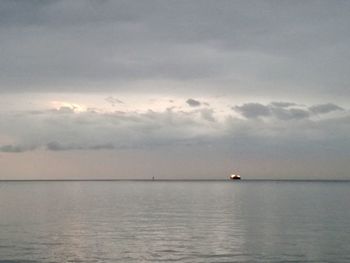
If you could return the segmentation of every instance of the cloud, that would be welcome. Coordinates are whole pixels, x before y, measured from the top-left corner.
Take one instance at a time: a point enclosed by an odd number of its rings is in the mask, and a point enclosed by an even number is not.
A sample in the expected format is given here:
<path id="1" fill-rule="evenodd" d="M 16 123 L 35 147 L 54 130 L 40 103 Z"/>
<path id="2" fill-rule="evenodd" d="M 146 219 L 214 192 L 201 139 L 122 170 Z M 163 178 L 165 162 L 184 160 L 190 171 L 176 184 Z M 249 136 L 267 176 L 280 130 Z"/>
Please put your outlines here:
<path id="1" fill-rule="evenodd" d="M 345 110 L 341 107 L 335 104 L 331 103 L 326 103 L 328 104 L 324 104 L 314 105 L 309 108 L 310 112 L 312 112 L 314 114 L 326 114 L 335 111 L 341 111 Z"/>
<path id="2" fill-rule="evenodd" d="M 216 136 L 220 133 L 220 129 L 212 124 L 215 120 L 214 113 L 211 109 L 194 110 L 185 112 L 181 111 L 176 112 L 172 109 L 168 109 L 158 112 L 150 110 L 142 113 L 134 111 L 124 112 L 102 113 L 88 111 L 64 114 L 59 111 L 44 111 L 40 114 L 32 114 L 32 112 L 24 112 L 16 115 L 10 114 L 0 120 L 0 126 L 1 133 L 16 138 L 18 145 L 35 145 L 36 148 L 46 149 L 52 151 L 85 150 L 117 149 L 130 148 L 157 147 L 161 145 L 182 144 L 190 144 L 201 138 Z M 3 152 L 21 152 L 28 149 L 20 146 L 5 146 L 1 148 Z"/>
<path id="3" fill-rule="evenodd" d="M 346 84 L 350 81 L 348 71 L 350 61 L 343 58 L 350 43 L 350 35 L 348 31 L 350 3 L 344 1 L 335 5 L 327 1 L 319 3 L 316 8 L 313 3 L 280 2 L 276 4 L 267 1 L 221 1 L 217 4 L 210 1 L 174 1 L 170 3 L 159 1 L 146 2 L 140 1 L 48 1 L 42 2 L 30 1 L 2 1 L 0 9 L 0 43 L 2 51 L 0 57 L 0 93 L 25 92 L 99 92 L 104 93 L 126 91 L 135 92 L 177 93 L 187 96 L 191 94 L 216 94 L 264 96 L 268 94 L 275 94 L 289 98 L 301 93 L 306 96 L 327 95 L 340 100 L 350 94 Z"/>
<path id="4" fill-rule="evenodd" d="M 2 145 L 4 146 L 0 146 L 0 151 L 3 152 L 22 152 L 23 150 L 20 146 L 8 145 Z"/>
<path id="5" fill-rule="evenodd" d="M 236 106 L 232 108 L 237 112 L 241 113 L 244 117 L 249 118 L 257 118 L 261 117 L 270 116 L 271 114 L 270 109 L 269 107 L 259 103 L 247 103 L 240 106 Z"/>
<path id="6" fill-rule="evenodd" d="M 115 147 L 112 143 L 98 144 L 78 144 L 74 143 L 70 144 L 64 144 L 57 142 L 50 142 L 48 143 L 47 143 L 45 148 L 48 150 L 53 151 L 60 151 L 79 150 L 110 150 L 115 149 Z"/>
<path id="7" fill-rule="evenodd" d="M 182 109 L 170 108 L 163 111 L 157 111 L 149 110 L 144 112 L 130 111 L 104 113 L 87 111 L 64 114 L 57 114 L 61 112 L 47 110 L 33 114 L 31 111 L 19 113 L 3 113 L 0 122 L 0 130 L 3 138 L 11 138 L 14 144 L 5 144 L 0 147 L 0 152 L 16 152 L 31 151 L 37 149 L 44 149 L 52 151 L 86 150 L 84 151 L 105 150 L 132 149 L 136 148 L 153 149 L 160 147 L 170 147 L 176 145 L 214 144 L 220 141 L 231 140 L 244 140 L 253 141 L 262 138 L 282 138 L 287 141 L 303 138 L 313 140 L 317 138 L 325 138 L 338 135 L 342 139 L 350 130 L 349 120 L 344 114 L 327 116 L 327 118 L 320 118 L 312 114 L 308 109 L 314 106 L 304 106 L 300 108 L 288 107 L 277 107 L 273 104 L 246 103 L 232 108 L 245 118 L 238 118 L 228 112 L 223 115 L 215 108 L 191 108 L 186 111 Z"/>
<path id="8" fill-rule="evenodd" d="M 304 119 L 307 118 L 311 115 L 310 114 L 307 110 L 295 108 L 291 109 L 277 108 L 271 108 L 271 111 L 273 115 L 277 118 L 281 120 Z"/>
<path id="9" fill-rule="evenodd" d="M 290 102 L 271 102 L 271 105 L 275 107 L 288 108 L 286 107 L 296 106 L 297 104 Z"/>
<path id="10" fill-rule="evenodd" d="M 74 147 L 65 147 L 59 143 L 57 142 L 49 142 L 48 144 L 47 142 L 47 146 L 46 144 L 48 150 L 55 151 L 60 151 L 65 150 L 74 149 Z"/>
<path id="11" fill-rule="evenodd" d="M 47 110 L 34 114 L 30 111 L 26 112 L 1 112 L 0 125 L 0 144 L 1 160 L 21 161 L 21 164 L 28 163 L 28 167 L 32 167 L 31 160 L 41 160 L 45 162 L 57 163 L 57 158 L 64 158 L 64 167 L 58 167 L 57 177 L 64 173 L 67 177 L 78 176 L 96 178 L 96 169 L 89 169 L 81 175 L 80 171 L 85 168 L 99 166 L 100 173 L 112 178 L 122 176 L 138 178 L 140 176 L 150 177 L 156 173 L 158 178 L 203 178 L 204 173 L 208 178 L 224 178 L 235 165 L 248 178 L 294 178 L 298 175 L 302 178 L 329 178 L 329 172 L 337 178 L 348 177 L 348 160 L 350 145 L 348 135 L 350 131 L 350 114 L 346 111 L 325 115 L 325 118 L 311 114 L 306 110 L 313 105 L 286 108 L 273 106 L 272 104 L 260 104 L 270 110 L 268 115 L 261 116 L 261 111 L 255 110 L 264 107 L 255 107 L 251 118 L 241 118 L 229 111 L 223 113 L 210 102 L 211 108 L 177 108 L 160 111 L 149 110 L 144 112 L 134 111 L 114 112 L 106 113 L 85 111 L 72 114 L 63 114 L 51 110 Z M 32 177 L 36 176 L 41 168 L 52 164 L 45 164 L 31 171 Z M 253 105 L 258 103 L 246 103 L 245 110 Z M 237 105 L 241 110 L 244 105 Z"/>
<path id="12" fill-rule="evenodd" d="M 0 145 L 0 152 L 7 153 L 19 153 L 33 150 L 37 147 L 33 146 L 15 145 L 7 144 L 9 145 Z"/>
<path id="13" fill-rule="evenodd" d="M 197 107 L 201 105 L 201 102 L 197 100 L 193 99 L 189 98 L 191 99 L 189 99 L 185 102 L 190 106 L 193 107 Z"/>
<path id="14" fill-rule="evenodd" d="M 110 97 L 105 98 L 105 102 L 106 100 L 110 105 L 114 107 L 115 106 L 118 104 L 124 104 L 124 102 L 119 99 L 112 96 L 108 96 Z"/>
<path id="15" fill-rule="evenodd" d="M 62 106 L 60 107 L 58 107 L 60 108 L 56 110 L 58 113 L 69 114 L 76 112 L 74 110 L 75 108 L 74 107 Z"/>
<path id="16" fill-rule="evenodd" d="M 203 119 L 211 122 L 215 122 L 216 120 L 214 116 L 214 110 L 212 109 L 207 108 L 200 110 L 201 115 Z"/>
<path id="17" fill-rule="evenodd" d="M 286 121 L 291 120 L 300 120 L 308 118 L 315 114 L 324 114 L 335 111 L 344 111 L 343 108 L 335 104 L 331 103 L 315 105 L 308 107 L 304 105 L 299 105 L 295 103 L 287 102 L 272 102 L 266 105 L 259 103 L 247 103 L 240 106 L 236 106 L 232 107 L 233 110 L 239 113 L 244 117 L 248 119 L 252 119 L 264 117 L 265 118 L 273 118 Z"/>

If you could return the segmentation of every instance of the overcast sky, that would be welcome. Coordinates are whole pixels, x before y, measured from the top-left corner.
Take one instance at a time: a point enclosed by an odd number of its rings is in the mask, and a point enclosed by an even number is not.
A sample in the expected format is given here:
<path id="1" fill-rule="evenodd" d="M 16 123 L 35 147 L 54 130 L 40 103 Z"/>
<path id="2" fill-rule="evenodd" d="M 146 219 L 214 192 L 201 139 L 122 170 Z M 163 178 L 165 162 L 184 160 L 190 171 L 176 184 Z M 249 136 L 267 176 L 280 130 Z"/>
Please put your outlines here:
<path id="1" fill-rule="evenodd" d="M 231 172 L 239 172 L 244 178 L 253 179 L 273 178 L 282 179 L 350 179 L 350 86 L 350 1 L 106 1 L 71 1 L 1 0 L 0 7 L 0 179 L 67 178 L 183 178 L 227 178 Z"/>

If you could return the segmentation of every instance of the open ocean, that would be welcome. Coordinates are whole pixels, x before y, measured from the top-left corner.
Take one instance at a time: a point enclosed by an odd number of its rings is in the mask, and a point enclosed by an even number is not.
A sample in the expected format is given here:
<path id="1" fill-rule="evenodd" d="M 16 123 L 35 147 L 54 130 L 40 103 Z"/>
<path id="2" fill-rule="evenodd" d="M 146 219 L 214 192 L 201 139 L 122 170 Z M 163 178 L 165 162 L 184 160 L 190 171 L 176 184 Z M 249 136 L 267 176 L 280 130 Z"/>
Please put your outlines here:
<path id="1" fill-rule="evenodd" d="M 350 182 L 322 181 L 153 181 L 65 181 L 7 182 L 0 182 L 0 263 L 31 262 L 218 262 L 350 262 Z"/>

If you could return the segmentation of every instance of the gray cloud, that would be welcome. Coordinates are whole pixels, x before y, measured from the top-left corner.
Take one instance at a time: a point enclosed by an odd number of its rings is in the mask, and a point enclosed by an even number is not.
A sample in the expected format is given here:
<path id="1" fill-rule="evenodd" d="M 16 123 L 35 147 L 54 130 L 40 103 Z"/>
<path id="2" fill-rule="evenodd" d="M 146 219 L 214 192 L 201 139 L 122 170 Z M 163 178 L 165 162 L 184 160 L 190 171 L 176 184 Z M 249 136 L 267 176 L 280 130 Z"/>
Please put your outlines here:
<path id="1" fill-rule="evenodd" d="M 25 150 L 22 147 L 13 145 L 2 145 L 4 146 L 0 146 L 0 151 L 3 152 L 7 152 L 11 153 L 11 152 L 15 153 L 22 152 Z"/>
<path id="2" fill-rule="evenodd" d="M 203 119 L 211 122 L 215 122 L 216 120 L 213 114 L 214 114 L 214 110 L 209 108 L 205 108 L 205 109 L 200 110 L 201 115 Z"/>
<path id="3" fill-rule="evenodd" d="M 69 150 L 76 149 L 75 147 L 66 147 L 57 142 L 48 142 L 46 146 L 48 150 L 55 151 Z"/>
<path id="4" fill-rule="evenodd" d="M 0 145 L 0 152 L 7 153 L 19 153 L 29 151 L 35 150 L 37 148 L 34 146 L 16 145 L 6 144 L 8 145 Z"/>
<path id="5" fill-rule="evenodd" d="M 259 103 L 246 103 L 241 106 L 237 106 L 233 107 L 234 110 L 242 114 L 244 117 L 249 118 L 257 118 L 259 117 L 270 116 L 271 112 L 269 107 L 261 104 Z"/>
<path id="6" fill-rule="evenodd" d="M 142 148 L 153 149 L 161 146 L 166 147 L 173 145 L 186 145 L 212 143 L 229 138 L 256 140 L 267 136 L 273 138 L 280 137 L 287 141 L 305 137 L 310 139 L 323 138 L 331 135 L 335 137 L 334 128 L 336 126 L 339 137 L 344 137 L 350 129 L 347 118 L 336 116 L 324 119 L 320 118 L 313 119 L 313 115 L 307 109 L 314 107 L 294 108 L 275 107 L 271 104 L 247 103 L 232 108 L 246 118 L 244 119 L 235 118 L 229 115 L 218 118 L 213 108 L 194 109 L 187 111 L 177 111 L 173 109 L 157 112 L 150 110 L 144 113 L 134 112 L 120 112 L 108 113 L 88 112 L 75 113 L 70 111 L 63 115 L 60 111 L 44 111 L 40 114 L 33 114 L 29 111 L 18 114 L 3 114 L 0 123 L 0 128 L 3 135 L 13 138 L 15 144 L 5 144 L 0 147 L 0 152 L 20 152 L 38 149 L 46 149 L 52 151 L 85 150 L 102 150 Z M 298 122 L 288 122 L 294 119 Z"/>
<path id="7" fill-rule="evenodd" d="M 286 107 L 296 106 L 297 104 L 290 102 L 271 102 L 271 105 L 275 107 L 288 108 Z"/>
<path id="8" fill-rule="evenodd" d="M 334 111 L 341 111 L 345 110 L 341 107 L 332 103 L 328 103 L 326 104 L 322 104 L 311 106 L 309 109 L 312 113 L 317 114 L 325 114 Z"/>
<path id="9" fill-rule="evenodd" d="M 272 108 L 271 110 L 273 115 L 277 117 L 278 119 L 283 120 L 302 119 L 307 118 L 311 115 L 310 114 L 307 110 L 301 109 L 286 109 L 276 108 Z"/>
<path id="10" fill-rule="evenodd" d="M 240 106 L 236 106 L 232 108 L 234 110 L 239 113 L 247 119 L 251 119 L 263 117 L 273 117 L 277 119 L 282 120 L 304 119 L 309 117 L 314 114 L 318 114 L 320 115 L 335 111 L 344 111 L 343 108 L 335 104 L 331 103 L 316 105 L 309 107 L 303 106 L 299 106 L 295 103 L 283 102 L 273 102 L 267 105 L 259 103 L 247 103 Z"/>
<path id="11" fill-rule="evenodd" d="M 114 107 L 115 105 L 120 104 L 124 104 L 124 102 L 119 99 L 112 96 L 108 96 L 110 97 L 105 98 L 105 102 L 106 100 L 110 105 Z"/>
<path id="12" fill-rule="evenodd" d="M 193 99 L 189 98 L 191 99 L 189 99 L 185 102 L 190 106 L 193 107 L 197 107 L 201 105 L 201 102 L 197 100 Z"/>
<path id="13" fill-rule="evenodd" d="M 161 112 L 149 111 L 144 113 L 132 112 L 124 112 L 106 113 L 90 112 L 76 113 L 64 110 L 44 111 L 40 114 L 32 114 L 32 112 L 25 112 L 21 114 L 10 114 L 0 120 L 0 127 L 2 134 L 17 138 L 19 146 L 3 146 L 0 151 L 7 152 L 20 152 L 30 150 L 19 145 L 35 145 L 35 147 L 54 151 L 77 150 L 91 150 L 154 147 L 162 145 L 181 144 L 190 144 L 200 138 L 209 136 L 210 137 L 220 132 L 216 126 L 210 124 L 215 121 L 212 110 L 208 109 L 204 109 L 200 111 L 195 110 L 188 112 L 174 112 L 171 108 Z"/>
<path id="14" fill-rule="evenodd" d="M 80 150 L 111 150 L 117 148 L 111 143 L 97 144 L 87 145 L 86 143 L 82 144 L 78 144 L 74 143 L 70 144 L 64 144 L 57 142 L 50 142 L 48 143 L 47 143 L 45 148 L 48 150 L 53 151 L 61 151 Z"/>
<path id="15" fill-rule="evenodd" d="M 294 2 L 252 1 L 174 1 L 170 2 L 156 1 L 147 2 L 141 1 L 29 1 L 2 1 L 0 9 L 0 92 L 77 92 L 142 91 L 183 93 L 197 92 L 199 84 L 201 93 L 239 94 L 261 96 L 267 93 L 290 97 L 301 92 L 306 96 L 323 94 L 340 100 L 349 94 L 348 84 L 350 80 L 346 70 L 350 65 L 346 56 L 350 42 L 349 21 L 350 2 L 342 1 L 335 4 L 327 1 L 298 3 Z M 162 80 L 177 86 L 176 90 L 159 84 Z M 141 82 L 150 84 L 135 85 Z"/>
<path id="16" fill-rule="evenodd" d="M 276 107 L 270 103 L 263 106 L 269 109 L 269 115 L 262 116 L 256 104 L 251 118 L 239 118 L 227 112 L 227 115 L 219 115 L 215 108 L 191 108 L 186 111 L 182 109 L 169 109 L 159 112 L 154 111 L 140 112 L 133 111 L 108 113 L 90 112 L 79 112 L 63 114 L 57 111 L 47 110 L 40 113 L 24 112 L 2 112 L 0 120 L 1 139 L 0 144 L 1 160 L 20 160 L 30 165 L 31 160 L 50 160 L 55 163 L 59 157 L 73 162 L 63 169 L 79 170 L 86 166 L 87 159 L 90 165 L 103 164 L 100 171 L 113 177 L 120 176 L 115 173 L 121 166 L 129 176 L 136 176 L 141 173 L 146 177 L 156 173 L 161 177 L 166 176 L 161 172 L 168 171 L 169 178 L 179 178 L 179 173 L 185 177 L 201 178 L 203 174 L 197 169 L 210 172 L 204 173 L 209 179 L 215 174 L 225 176 L 232 167 L 232 160 L 247 177 L 254 178 L 261 176 L 267 178 L 294 178 L 298 176 L 305 178 L 328 178 L 330 170 L 336 178 L 348 178 L 348 161 L 350 142 L 347 137 L 350 132 L 350 116 L 346 110 L 322 116 L 311 114 L 308 105 L 288 108 Z M 143 172 L 135 169 L 135 157 Z M 92 177 L 96 177 L 95 171 L 86 171 Z M 148 158 L 151 154 L 153 159 L 151 169 Z M 162 168 L 156 164 L 164 162 L 168 164 Z M 75 164 L 76 157 L 81 160 L 81 164 Z M 37 169 L 31 173 L 34 177 L 37 173 Z M 9 170 L 16 170 L 15 166 Z M 132 175 L 126 171 L 133 171 Z"/>

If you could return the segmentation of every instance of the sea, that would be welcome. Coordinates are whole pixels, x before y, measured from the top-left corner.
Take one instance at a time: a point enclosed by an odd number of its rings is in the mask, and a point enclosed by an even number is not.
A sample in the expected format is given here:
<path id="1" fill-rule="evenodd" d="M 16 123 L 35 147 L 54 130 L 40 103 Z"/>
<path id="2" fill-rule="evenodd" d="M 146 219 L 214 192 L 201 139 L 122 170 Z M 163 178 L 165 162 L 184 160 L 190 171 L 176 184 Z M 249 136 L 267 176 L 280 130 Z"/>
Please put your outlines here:
<path id="1" fill-rule="evenodd" d="M 0 263 L 73 262 L 350 262 L 350 182 L 344 181 L 256 181 L 252 180 L 228 181 L 18 181 L 0 181 Z"/>

